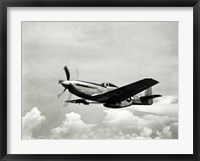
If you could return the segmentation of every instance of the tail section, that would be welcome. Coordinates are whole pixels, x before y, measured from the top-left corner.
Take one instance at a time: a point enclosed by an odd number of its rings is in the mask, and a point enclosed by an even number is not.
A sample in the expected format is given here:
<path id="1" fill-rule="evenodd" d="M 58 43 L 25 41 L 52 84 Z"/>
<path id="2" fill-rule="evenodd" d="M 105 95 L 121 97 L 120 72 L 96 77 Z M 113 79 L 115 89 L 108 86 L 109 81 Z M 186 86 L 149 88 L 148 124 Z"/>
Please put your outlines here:
<path id="1" fill-rule="evenodd" d="M 140 99 L 142 103 L 142 104 L 147 105 L 152 105 L 153 103 L 153 99 L 159 97 L 161 97 L 161 95 L 153 95 L 152 91 L 152 87 L 151 87 L 147 89 L 146 89 L 144 93 L 144 96 L 140 97 Z"/>
<path id="2" fill-rule="evenodd" d="M 152 94 L 152 87 L 149 88 L 144 91 L 144 95 L 147 96 L 153 95 Z"/>

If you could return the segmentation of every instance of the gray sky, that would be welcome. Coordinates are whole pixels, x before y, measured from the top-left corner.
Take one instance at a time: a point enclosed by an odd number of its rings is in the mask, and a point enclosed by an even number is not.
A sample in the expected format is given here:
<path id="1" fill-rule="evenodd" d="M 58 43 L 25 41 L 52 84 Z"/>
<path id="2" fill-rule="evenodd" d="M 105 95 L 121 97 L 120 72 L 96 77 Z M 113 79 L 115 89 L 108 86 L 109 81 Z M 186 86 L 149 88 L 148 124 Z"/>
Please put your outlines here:
<path id="1" fill-rule="evenodd" d="M 121 139 L 126 138 L 177 138 L 178 130 L 178 22 L 22 22 L 22 109 L 24 138 L 101 138 L 117 138 Z M 144 107 L 133 106 L 123 109 L 113 111 L 100 105 L 92 105 L 86 106 L 82 105 L 70 104 L 65 108 L 63 108 L 64 101 L 67 99 L 67 92 L 59 100 L 56 95 L 64 89 L 57 83 L 59 79 L 65 79 L 65 75 L 63 69 L 64 64 L 69 66 L 72 78 L 76 79 L 77 75 L 76 69 L 78 67 L 79 79 L 99 83 L 108 81 L 120 86 L 148 77 L 158 80 L 160 83 L 153 87 L 153 92 L 164 96 L 156 100 L 155 105 Z M 30 127 L 33 121 L 36 124 Z"/>

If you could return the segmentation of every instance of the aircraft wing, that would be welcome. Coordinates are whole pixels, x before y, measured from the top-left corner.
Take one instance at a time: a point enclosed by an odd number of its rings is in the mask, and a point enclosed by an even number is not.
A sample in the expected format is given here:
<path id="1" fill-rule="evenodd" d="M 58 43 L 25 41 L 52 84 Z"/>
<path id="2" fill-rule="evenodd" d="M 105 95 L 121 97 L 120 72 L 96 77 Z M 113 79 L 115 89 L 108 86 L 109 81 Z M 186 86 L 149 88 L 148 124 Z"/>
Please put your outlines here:
<path id="1" fill-rule="evenodd" d="M 113 90 L 99 95 L 94 96 L 96 100 L 101 101 L 99 102 L 110 103 L 114 103 L 123 101 L 139 93 L 148 88 L 149 88 L 154 85 L 158 83 L 159 82 L 153 79 L 146 78 L 146 79 L 141 80 L 119 88 Z"/>

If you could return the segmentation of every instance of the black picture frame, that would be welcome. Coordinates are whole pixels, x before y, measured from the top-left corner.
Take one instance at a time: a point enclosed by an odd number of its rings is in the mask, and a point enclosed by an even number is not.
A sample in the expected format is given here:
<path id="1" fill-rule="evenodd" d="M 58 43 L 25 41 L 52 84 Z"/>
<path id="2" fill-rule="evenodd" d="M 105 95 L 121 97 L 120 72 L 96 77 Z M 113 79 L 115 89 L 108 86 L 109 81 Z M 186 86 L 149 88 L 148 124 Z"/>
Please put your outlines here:
<path id="1" fill-rule="evenodd" d="M 147 160 L 162 160 L 164 161 L 171 160 L 169 161 L 182 160 L 188 161 L 193 160 L 199 160 L 200 132 L 200 122 L 199 101 L 199 96 L 200 66 L 200 58 L 198 54 L 200 53 L 200 4 L 199 0 L 1 0 L 0 5 L 0 17 L 1 27 L 0 33 L 1 37 L 0 42 L 0 47 L 1 51 L 0 58 L 0 120 L 0 159 L 5 161 L 14 160 L 49 160 L 76 160 L 74 161 L 83 160 L 125 160 L 140 160 L 138 161 Z M 115 155 L 113 154 L 75 154 L 58 155 L 52 154 L 48 155 L 44 154 L 28 155 L 21 154 L 19 155 L 11 154 L 7 154 L 7 7 L 193 7 L 193 30 L 194 28 L 193 39 L 194 41 L 193 46 L 194 50 L 193 55 L 194 59 L 193 60 L 194 64 L 193 65 L 193 81 L 194 85 L 193 87 L 194 95 L 193 99 L 194 103 L 193 108 L 194 108 L 193 116 L 194 114 L 193 123 L 193 133 L 194 137 L 193 142 L 193 147 L 194 151 L 193 154 L 141 154 L 122 154 Z"/>

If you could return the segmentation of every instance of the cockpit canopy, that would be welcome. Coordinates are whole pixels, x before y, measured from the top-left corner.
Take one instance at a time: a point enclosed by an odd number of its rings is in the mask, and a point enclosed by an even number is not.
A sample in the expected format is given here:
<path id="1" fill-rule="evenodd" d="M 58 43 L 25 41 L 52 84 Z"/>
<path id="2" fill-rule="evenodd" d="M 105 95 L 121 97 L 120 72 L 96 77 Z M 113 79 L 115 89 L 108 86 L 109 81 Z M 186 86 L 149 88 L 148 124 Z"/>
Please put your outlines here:
<path id="1" fill-rule="evenodd" d="M 103 87 L 117 87 L 117 86 L 113 84 L 108 82 L 105 82 L 101 84 Z"/>

